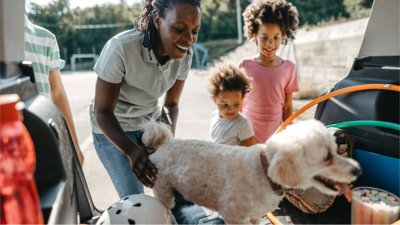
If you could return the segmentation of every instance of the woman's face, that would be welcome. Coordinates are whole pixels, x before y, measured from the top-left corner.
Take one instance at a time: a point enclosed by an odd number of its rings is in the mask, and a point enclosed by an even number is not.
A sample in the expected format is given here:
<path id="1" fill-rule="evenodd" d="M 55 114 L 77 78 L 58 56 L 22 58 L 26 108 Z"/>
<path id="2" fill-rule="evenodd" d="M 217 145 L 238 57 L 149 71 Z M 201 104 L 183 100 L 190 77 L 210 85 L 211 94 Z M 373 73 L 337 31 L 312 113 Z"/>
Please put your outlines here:
<path id="1" fill-rule="evenodd" d="M 165 11 L 165 17 L 163 18 L 159 16 L 155 16 L 155 24 L 158 31 L 161 43 L 158 43 L 158 51 L 156 54 L 159 60 L 165 56 L 168 56 L 173 59 L 179 59 L 184 57 L 190 47 L 196 43 L 200 27 L 201 17 L 200 8 L 189 4 L 183 3 L 176 3 L 172 8 Z"/>

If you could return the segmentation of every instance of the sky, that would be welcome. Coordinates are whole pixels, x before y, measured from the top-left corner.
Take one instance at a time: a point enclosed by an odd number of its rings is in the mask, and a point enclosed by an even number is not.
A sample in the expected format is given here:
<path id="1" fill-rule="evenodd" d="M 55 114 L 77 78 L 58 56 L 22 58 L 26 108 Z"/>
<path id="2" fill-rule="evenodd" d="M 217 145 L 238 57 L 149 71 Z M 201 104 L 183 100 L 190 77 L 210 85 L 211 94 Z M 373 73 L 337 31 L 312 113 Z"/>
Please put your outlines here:
<path id="1" fill-rule="evenodd" d="M 92 6 L 97 4 L 102 5 L 100 4 L 112 3 L 119 4 L 120 2 L 120 0 L 70 0 L 70 7 L 73 8 L 78 7 L 78 6 L 82 8 Z M 46 5 L 53 0 L 30 0 L 30 2 L 31 2 L 42 5 Z M 144 0 L 125 0 L 128 5 L 130 5 L 136 2 L 142 1 Z"/>

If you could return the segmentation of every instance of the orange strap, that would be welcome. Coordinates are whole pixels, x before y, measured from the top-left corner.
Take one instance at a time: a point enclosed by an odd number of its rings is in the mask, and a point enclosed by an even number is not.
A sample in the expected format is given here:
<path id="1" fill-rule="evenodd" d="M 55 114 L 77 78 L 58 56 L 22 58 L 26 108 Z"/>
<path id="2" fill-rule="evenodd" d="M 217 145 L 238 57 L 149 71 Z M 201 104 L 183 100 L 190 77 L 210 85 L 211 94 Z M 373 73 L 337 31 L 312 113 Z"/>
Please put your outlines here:
<path id="1" fill-rule="evenodd" d="M 400 92 L 400 87 L 399 85 L 387 84 L 366 84 L 364 85 L 359 85 L 345 88 L 334 91 L 322 96 L 317 98 L 309 103 L 293 114 L 287 119 L 284 122 L 276 131 L 275 133 L 278 133 L 284 129 L 295 119 L 305 111 L 313 106 L 330 98 L 340 95 L 348 93 L 366 90 L 388 90 L 393 91 Z M 272 224 L 277 225 L 282 225 L 282 223 L 270 212 L 269 211 L 266 215 Z M 400 220 L 396 222 L 391 225 L 400 225 Z"/>
<path id="2" fill-rule="evenodd" d="M 317 98 L 309 103 L 293 114 L 287 119 L 285 120 L 281 126 L 277 129 L 275 133 L 277 133 L 281 131 L 287 127 L 290 123 L 305 111 L 313 106 L 330 98 L 340 95 L 353 92 L 365 90 L 388 90 L 393 91 L 400 92 L 400 87 L 399 85 L 387 84 L 366 84 L 364 85 L 359 85 L 345 88 L 334 91 L 322 96 Z"/>
<path id="3" fill-rule="evenodd" d="M 282 223 L 270 212 L 269 211 L 266 215 L 270 222 L 274 225 L 282 225 Z"/>

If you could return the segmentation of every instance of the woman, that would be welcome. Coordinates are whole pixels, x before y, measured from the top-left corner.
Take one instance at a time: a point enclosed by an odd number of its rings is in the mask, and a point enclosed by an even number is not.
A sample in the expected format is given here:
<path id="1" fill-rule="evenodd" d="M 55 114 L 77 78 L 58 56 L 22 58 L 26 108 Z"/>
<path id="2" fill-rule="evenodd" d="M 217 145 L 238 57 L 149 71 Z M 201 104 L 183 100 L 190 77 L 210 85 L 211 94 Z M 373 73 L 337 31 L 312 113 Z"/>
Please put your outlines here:
<path id="1" fill-rule="evenodd" d="M 103 49 L 94 69 L 98 75 L 94 100 L 91 104 L 91 110 L 92 130 L 95 148 L 100 159 L 108 172 L 120 198 L 133 194 L 143 193 L 143 184 L 152 188 L 156 176 L 157 170 L 148 157 L 151 150 L 143 146 L 141 138 L 140 124 L 149 119 L 160 119 L 162 106 L 158 102 L 159 98 L 165 94 L 163 105 L 170 119 L 172 130 L 175 131 L 178 114 L 178 104 L 191 63 L 192 56 L 190 47 L 195 44 L 200 26 L 200 0 L 146 0 L 143 11 L 137 22 L 136 29 L 128 30 L 117 35 L 109 40 Z"/>

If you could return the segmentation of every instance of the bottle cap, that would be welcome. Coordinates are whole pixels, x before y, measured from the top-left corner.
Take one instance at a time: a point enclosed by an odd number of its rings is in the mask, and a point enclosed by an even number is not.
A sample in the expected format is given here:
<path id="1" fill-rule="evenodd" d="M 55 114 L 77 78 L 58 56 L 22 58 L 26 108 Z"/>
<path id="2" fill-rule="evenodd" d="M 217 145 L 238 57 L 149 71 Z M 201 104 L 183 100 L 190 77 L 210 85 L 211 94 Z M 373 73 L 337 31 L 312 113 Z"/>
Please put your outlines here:
<path id="1" fill-rule="evenodd" d="M 10 122 L 20 120 L 22 120 L 22 111 L 21 111 L 24 106 L 24 105 L 20 100 L 18 95 L 16 94 L 8 94 L 4 95 L 0 95 L 0 123 Z"/>

